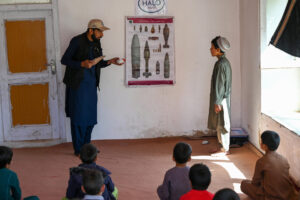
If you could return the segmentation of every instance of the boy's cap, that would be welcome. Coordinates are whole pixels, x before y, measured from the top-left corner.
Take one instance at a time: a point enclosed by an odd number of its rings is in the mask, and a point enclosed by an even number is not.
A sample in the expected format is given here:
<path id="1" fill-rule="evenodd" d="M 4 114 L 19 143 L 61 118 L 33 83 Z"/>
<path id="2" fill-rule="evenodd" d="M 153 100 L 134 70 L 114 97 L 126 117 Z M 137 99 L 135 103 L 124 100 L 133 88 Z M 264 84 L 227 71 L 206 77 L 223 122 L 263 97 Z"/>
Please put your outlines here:
<path id="1" fill-rule="evenodd" d="M 221 38 L 217 39 L 217 41 L 216 41 L 219 47 L 223 52 L 229 50 L 230 48 L 230 44 L 228 40 L 224 37 L 219 37 Z"/>
<path id="2" fill-rule="evenodd" d="M 109 28 L 105 26 L 104 25 L 103 21 L 99 19 L 93 19 L 91 20 L 90 20 L 88 24 L 88 28 L 96 29 L 100 29 L 102 31 L 109 30 Z"/>

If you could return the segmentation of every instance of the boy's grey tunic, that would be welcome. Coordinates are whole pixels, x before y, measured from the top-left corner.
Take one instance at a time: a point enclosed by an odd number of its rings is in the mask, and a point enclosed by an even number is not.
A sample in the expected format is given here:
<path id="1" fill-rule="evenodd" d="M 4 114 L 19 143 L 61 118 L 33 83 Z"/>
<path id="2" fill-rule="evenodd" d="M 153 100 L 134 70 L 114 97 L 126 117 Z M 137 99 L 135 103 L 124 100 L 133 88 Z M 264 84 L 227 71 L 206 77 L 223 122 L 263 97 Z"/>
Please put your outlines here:
<path id="1" fill-rule="evenodd" d="M 224 133 L 230 132 L 230 98 L 231 90 L 232 76 L 232 72 L 230 63 L 227 59 L 224 53 L 215 64 L 211 80 L 210 101 L 209 113 L 208 120 L 208 128 L 214 130 L 221 129 L 221 132 Z M 214 106 L 215 104 L 223 106 L 222 110 L 217 114 L 215 113 Z"/>

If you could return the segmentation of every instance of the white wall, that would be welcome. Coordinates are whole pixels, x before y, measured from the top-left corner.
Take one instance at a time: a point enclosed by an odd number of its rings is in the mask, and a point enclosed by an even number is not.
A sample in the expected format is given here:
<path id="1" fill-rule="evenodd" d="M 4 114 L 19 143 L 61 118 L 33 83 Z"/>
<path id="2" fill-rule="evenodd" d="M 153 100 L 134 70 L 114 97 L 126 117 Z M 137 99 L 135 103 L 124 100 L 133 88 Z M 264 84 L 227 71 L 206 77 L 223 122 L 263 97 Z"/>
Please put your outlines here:
<path id="1" fill-rule="evenodd" d="M 176 84 L 172 86 L 156 86 L 133 88 L 127 88 L 124 83 L 124 67 L 113 66 L 102 70 L 101 79 L 101 89 L 98 102 L 98 123 L 93 132 L 92 139 L 111 139 L 144 138 L 190 134 L 195 130 L 206 130 L 209 100 L 210 80 L 215 59 L 210 56 L 210 41 L 217 35 L 222 35 L 228 38 L 232 47 L 228 55 L 232 65 L 233 75 L 232 110 L 232 127 L 241 127 L 241 94 L 239 25 L 239 0 L 233 0 L 222 1 L 216 0 L 192 0 L 190 1 L 168 1 L 168 15 L 175 17 Z M 104 37 L 101 42 L 105 54 L 108 59 L 114 56 L 124 57 L 125 53 L 125 28 L 124 24 L 125 16 L 135 16 L 135 0 L 91 0 L 87 1 L 77 0 L 64 0 L 59 2 L 59 15 L 61 47 L 61 52 L 64 52 L 72 36 L 84 32 L 90 18 L 101 18 L 111 30 L 104 32 Z M 70 141 L 70 131 L 67 127 L 68 140 Z"/>
<path id="2" fill-rule="evenodd" d="M 240 2 L 241 44 L 241 57 L 242 79 L 242 126 L 249 134 L 249 139 L 255 146 L 259 147 L 259 124 L 261 109 L 261 76 L 259 64 L 260 64 L 260 60 L 259 19 L 259 0 L 241 0 Z"/>

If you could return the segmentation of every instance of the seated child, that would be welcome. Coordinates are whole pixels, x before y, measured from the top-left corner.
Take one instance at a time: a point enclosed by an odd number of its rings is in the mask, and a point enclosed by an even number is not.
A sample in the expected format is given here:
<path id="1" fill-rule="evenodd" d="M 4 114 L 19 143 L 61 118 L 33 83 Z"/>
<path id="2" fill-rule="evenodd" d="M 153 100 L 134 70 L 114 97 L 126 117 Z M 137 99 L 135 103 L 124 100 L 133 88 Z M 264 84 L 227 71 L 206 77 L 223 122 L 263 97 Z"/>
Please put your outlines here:
<path id="1" fill-rule="evenodd" d="M 8 147 L 4 146 L 0 146 L 0 199 L 5 199 L 20 200 L 21 198 L 21 189 L 19 183 L 18 177 L 16 173 L 9 169 L 10 168 L 10 164 L 13 156 L 13 151 Z M 31 196 L 24 199 L 28 200 L 38 200 L 39 198 L 35 196 Z"/>
<path id="2" fill-rule="evenodd" d="M 217 193 L 216 192 L 214 197 L 213 200 L 240 200 L 240 199 L 237 193 L 231 189 L 227 188 L 226 188 L 219 190 Z"/>
<path id="3" fill-rule="evenodd" d="M 105 200 L 113 200 L 117 199 L 117 194 L 118 192 L 110 176 L 111 172 L 104 168 L 105 167 L 100 166 L 95 163 L 97 159 L 97 155 L 100 151 L 92 144 L 91 143 L 83 145 L 80 151 L 80 158 L 82 162 L 78 167 L 71 168 L 70 171 L 70 177 L 66 194 L 67 199 L 78 198 L 82 198 L 84 197 L 84 193 L 81 189 L 82 185 L 82 174 L 85 170 L 86 169 L 95 169 L 101 171 L 104 179 L 105 189 L 102 195 L 103 196 Z"/>
<path id="4" fill-rule="evenodd" d="M 211 181 L 211 174 L 209 169 L 206 165 L 202 164 L 194 164 L 190 169 L 189 174 L 189 178 L 191 182 L 192 186 L 192 190 L 182 196 L 181 196 L 180 200 L 199 200 L 197 199 L 206 200 L 212 200 L 214 196 L 213 194 L 207 191 L 207 189 Z"/>
<path id="5" fill-rule="evenodd" d="M 82 176 L 83 182 L 83 187 L 86 194 L 85 195 L 83 199 L 84 200 L 104 200 L 103 196 L 101 196 L 105 189 L 104 180 L 101 171 L 97 170 L 85 170 L 85 172 L 83 172 L 83 178 Z"/>
<path id="6" fill-rule="evenodd" d="M 276 132 L 270 131 L 264 131 L 261 136 L 261 149 L 265 151 L 265 155 L 256 162 L 255 171 L 252 180 L 246 180 L 242 181 L 241 186 L 241 190 L 250 197 L 255 200 L 273 199 L 284 200 L 291 200 L 296 198 L 294 195 L 294 189 L 290 178 L 288 161 L 282 156 L 277 153 L 276 150 L 278 148 L 280 141 L 280 137 Z"/>
<path id="7" fill-rule="evenodd" d="M 191 157 L 192 149 L 190 145 L 182 142 L 176 144 L 173 150 L 173 159 L 176 163 L 175 167 L 172 168 L 167 171 L 164 177 L 163 184 L 158 187 L 157 189 L 157 193 L 160 199 L 163 200 L 177 200 L 184 194 L 191 190 L 191 188 L 188 176 L 189 171 L 189 167 L 186 165 L 188 161 L 190 161 Z"/>

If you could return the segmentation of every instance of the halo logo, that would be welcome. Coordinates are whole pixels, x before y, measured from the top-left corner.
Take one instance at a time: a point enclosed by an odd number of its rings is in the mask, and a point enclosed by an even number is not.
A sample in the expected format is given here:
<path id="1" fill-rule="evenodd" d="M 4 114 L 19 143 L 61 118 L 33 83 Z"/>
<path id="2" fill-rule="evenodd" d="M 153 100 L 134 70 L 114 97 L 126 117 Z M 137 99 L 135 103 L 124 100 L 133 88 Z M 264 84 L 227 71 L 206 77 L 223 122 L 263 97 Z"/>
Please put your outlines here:
<path id="1" fill-rule="evenodd" d="M 162 10 L 165 6 L 165 0 L 138 0 L 138 6 L 143 12 L 150 13 L 156 13 Z"/>

